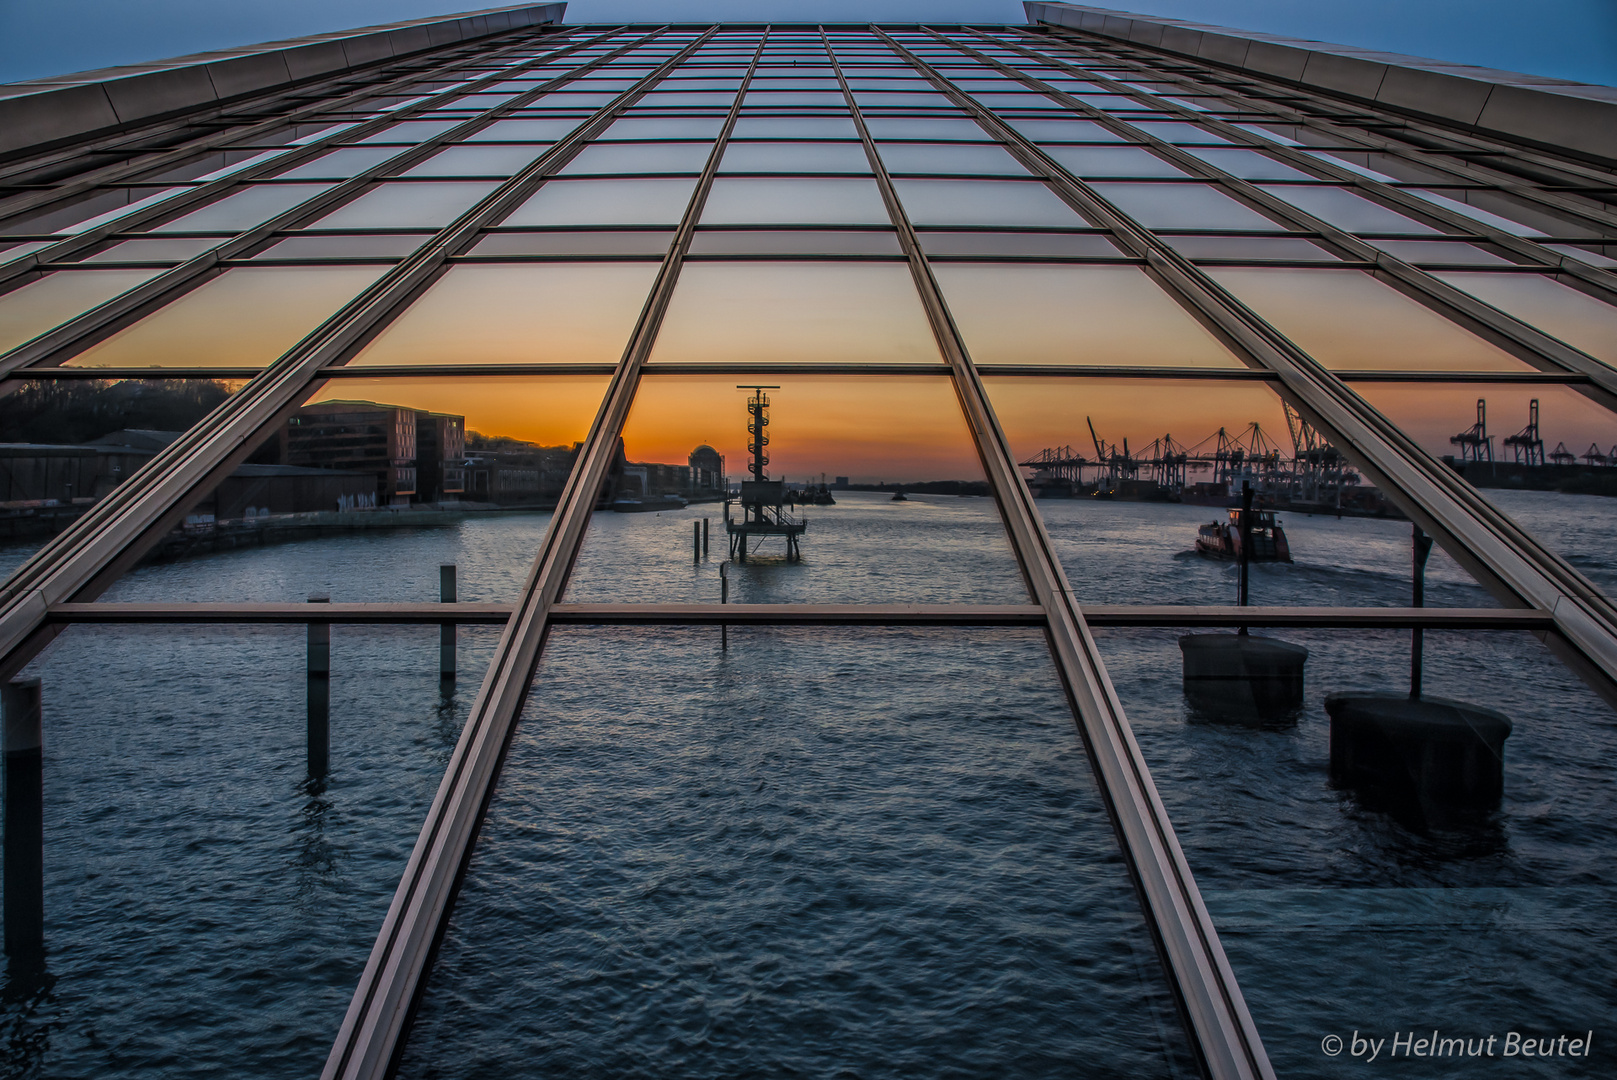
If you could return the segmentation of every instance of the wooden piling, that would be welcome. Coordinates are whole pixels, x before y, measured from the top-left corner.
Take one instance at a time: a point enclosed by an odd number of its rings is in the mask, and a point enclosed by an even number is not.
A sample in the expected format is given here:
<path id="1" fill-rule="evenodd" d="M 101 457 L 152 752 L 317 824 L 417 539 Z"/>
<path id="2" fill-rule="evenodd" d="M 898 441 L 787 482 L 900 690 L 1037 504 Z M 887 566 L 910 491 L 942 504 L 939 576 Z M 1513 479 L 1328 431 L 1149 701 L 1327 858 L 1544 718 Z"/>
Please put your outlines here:
<path id="1" fill-rule="evenodd" d="M 324 778 L 329 773 L 330 741 L 330 719 L 331 623 L 311 621 L 307 626 L 307 752 L 309 777 L 316 779 Z M 329 603 L 330 597 L 325 594 L 311 594 L 308 599 L 310 603 Z"/>
<path id="2" fill-rule="evenodd" d="M 701 523 L 698 521 L 693 521 L 693 561 L 700 562 L 702 554 L 702 536 Z"/>
<path id="3" fill-rule="evenodd" d="M 709 536 L 710 532 L 709 519 L 705 516 L 701 522 L 701 553 L 703 558 L 707 558 L 709 551 Z"/>
<path id="4" fill-rule="evenodd" d="M 1412 606 L 1417 608 L 1424 607 L 1424 590 L 1425 569 L 1433 541 L 1418 525 L 1412 525 L 1412 554 L 1413 558 L 1412 585 Z M 1416 627 L 1411 630 L 1411 656 L 1409 697 L 1414 701 L 1422 697 L 1423 670 L 1423 628 Z"/>
<path id="5" fill-rule="evenodd" d="M 42 962 L 44 945 L 42 759 L 42 682 L 37 678 L 15 679 L 3 687 L 3 749 L 5 762 L 4 825 L 4 949 L 15 962 Z"/>
<path id="6" fill-rule="evenodd" d="M 457 626 L 451 623 L 445 623 L 440 625 L 440 680 L 455 680 L 457 672 Z M 456 564 L 440 564 L 440 602 L 448 604 L 457 603 Z"/>

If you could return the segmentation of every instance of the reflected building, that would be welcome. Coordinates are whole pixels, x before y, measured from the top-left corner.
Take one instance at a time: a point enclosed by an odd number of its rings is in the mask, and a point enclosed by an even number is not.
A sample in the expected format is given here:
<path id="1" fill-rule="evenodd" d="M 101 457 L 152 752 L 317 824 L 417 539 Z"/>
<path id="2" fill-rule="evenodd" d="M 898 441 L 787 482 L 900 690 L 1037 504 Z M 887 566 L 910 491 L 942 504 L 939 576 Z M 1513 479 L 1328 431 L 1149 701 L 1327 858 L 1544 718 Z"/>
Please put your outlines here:
<path id="1" fill-rule="evenodd" d="M 0 675 L 44 678 L 45 965 L 70 1016 L 23 1044 L 46 1075 L 95 1075 L 169 1031 L 199 1075 L 312 1073 L 352 1080 L 475 1069 L 629 1075 L 1083 1071 L 1243 1080 L 1319 1073 L 1323 1036 L 1366 1026 L 1486 1036 L 1522 1024 L 1577 1039 L 1617 1009 L 1609 984 L 1612 888 L 1587 870 L 1613 856 L 1617 614 L 1614 499 L 1480 486 L 1443 458 L 1482 400 L 1583 454 L 1579 475 L 1612 468 L 1617 422 L 1617 90 L 1070 4 L 1028 2 L 1025 25 L 567 24 L 559 3 L 430 18 L 0 88 L 0 394 L 57 380 L 209 382 L 220 396 L 170 431 L 0 439 L 0 515 L 89 499 L 55 539 L 0 530 Z M 1179 504 L 1035 497 L 1022 463 L 1082 473 L 1087 415 L 1127 463 L 1156 441 L 1157 488 L 1190 488 L 1183 446 L 1211 431 L 1293 432 L 1297 459 L 1331 470 L 1291 504 L 1336 509 L 1349 472 L 1388 504 L 1374 519 L 1285 512 L 1295 565 L 1253 573 L 1251 605 L 1231 604 L 1232 573 L 1182 557 L 1204 513 Z M 1501 803 L 1453 828 L 1412 827 L 1330 780 L 1329 693 L 1366 688 L 1417 697 L 1425 689 L 1511 713 Z M 772 475 L 836 477 L 802 562 L 730 565 L 704 547 L 703 509 L 613 516 L 614 494 L 717 495 L 746 425 L 736 383 L 782 384 Z M 1306 708 L 1281 724 L 1238 728 L 1200 716 L 1180 695 L 1178 634 L 1199 626 L 1307 639 Z M 475 504 L 395 538 L 329 536 L 142 567 L 190 524 L 369 503 L 375 520 L 415 504 Z M 275 846 L 314 830 L 337 870 Z M 332 769 L 303 779 L 304 746 L 325 732 Z M 898 477 L 906 498 L 850 489 L 849 478 Z M 109 969 L 150 980 L 136 1009 Z M 451 617 L 432 668 L 419 635 Z M 117 865 L 120 903 L 105 903 L 100 867 Z M 1588 1075 L 1617 1073 L 1597 1035 Z M 258 1002 L 286 1003 L 266 1035 Z"/>

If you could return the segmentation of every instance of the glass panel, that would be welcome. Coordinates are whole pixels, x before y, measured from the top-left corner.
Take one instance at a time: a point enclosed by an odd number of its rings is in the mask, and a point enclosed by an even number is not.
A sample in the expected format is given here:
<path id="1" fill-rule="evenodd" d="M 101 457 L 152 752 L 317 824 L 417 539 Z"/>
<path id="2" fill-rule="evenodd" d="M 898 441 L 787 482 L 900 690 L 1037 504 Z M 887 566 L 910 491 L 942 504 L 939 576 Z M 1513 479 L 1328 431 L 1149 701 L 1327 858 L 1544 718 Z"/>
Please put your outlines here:
<path id="1" fill-rule="evenodd" d="M 158 275 L 161 269 L 56 272 L 0 296 L 0 350 L 7 351 Z"/>
<path id="2" fill-rule="evenodd" d="M 1255 381 L 1016 378 L 989 380 L 991 400 L 1077 596 L 1086 604 L 1234 605 L 1240 595 L 1227 509 L 1240 506 L 1242 484 L 1252 485 L 1258 509 L 1276 514 L 1273 537 L 1260 531 L 1250 569 L 1250 602 L 1260 606 L 1408 606 L 1411 598 L 1411 526 L 1380 490 L 1370 484 L 1328 438 L 1285 410 L 1276 391 Z M 1458 563 L 1437 549 L 1427 565 L 1428 605 L 1443 607 L 1497 606 Z"/>
<path id="3" fill-rule="evenodd" d="M 277 174 L 277 179 L 317 180 L 324 179 L 349 179 L 403 152 L 399 147 L 350 147 L 336 150 L 287 171 Z"/>
<path id="4" fill-rule="evenodd" d="M 1609 364 L 1617 364 L 1617 309 L 1590 296 L 1543 276 L 1518 274 L 1504 275 L 1443 272 L 1435 275 L 1443 280 Z"/>
<path id="5" fill-rule="evenodd" d="M 1037 257 L 1084 257 L 1117 258 L 1123 254 L 1103 237 L 1095 234 L 1073 233 L 920 231 L 917 236 L 923 251 L 930 256 L 980 256 L 984 255 Z"/>
<path id="6" fill-rule="evenodd" d="M 941 363 L 941 357 L 906 265 L 856 263 L 725 263 L 694 263 L 683 268 L 651 357 L 654 362 L 729 362 L 742 363 L 809 362 Z"/>
<path id="7" fill-rule="evenodd" d="M 1311 180 L 1315 177 L 1253 150 L 1230 148 L 1190 148 L 1186 152 L 1234 176 L 1249 180 Z"/>
<path id="8" fill-rule="evenodd" d="M 690 249 L 691 255 L 714 254 L 874 254 L 903 256 L 896 234 L 890 231 L 814 230 L 726 230 L 697 230 Z"/>
<path id="9" fill-rule="evenodd" d="M 368 144 L 384 143 L 401 144 L 417 144 L 444 133 L 462 124 L 465 121 L 454 119 L 404 121 L 359 141 Z"/>
<path id="10" fill-rule="evenodd" d="M 1617 596 L 1617 564 L 1608 541 L 1617 524 L 1617 415 L 1569 388 L 1554 386 L 1511 387 L 1492 384 L 1407 385 L 1360 383 L 1353 388 L 1435 456 L 1439 456 L 1506 513 L 1591 580 L 1609 596 Z M 1480 418 L 1488 440 L 1480 462 L 1458 436 L 1472 431 Z"/>
<path id="11" fill-rule="evenodd" d="M 1096 638 L 1278 1076 L 1349 1075 L 1401 1060 L 1411 1075 L 1499 1078 L 1522 1074 L 1522 1037 L 1569 1049 L 1617 1007 L 1610 980 L 1585 977 L 1617 962 L 1609 916 L 1615 899 L 1608 877 L 1591 871 L 1611 848 L 1612 777 L 1582 765 L 1614 753 L 1612 712 L 1527 634 L 1425 632 L 1423 692 L 1430 698 L 1501 714 L 1515 726 L 1496 758 L 1503 794 L 1496 807 L 1414 796 L 1354 775 L 1342 750 L 1333 770 L 1327 694 L 1377 694 L 1388 713 L 1406 704 L 1409 649 L 1408 632 L 1286 632 L 1285 640 L 1307 648 L 1304 709 L 1296 721 L 1269 729 L 1206 720 L 1189 710 L 1175 673 L 1182 664 L 1177 631 L 1099 631 Z M 1600 1076 L 1610 1068 L 1562 1053 L 1535 1064 L 1542 1076 Z M 1326 1064 L 1321 1042 L 1329 1035 L 1342 1040 L 1341 1065 Z M 1520 1019 L 1527 1001 L 1536 1019 Z"/>
<path id="12" fill-rule="evenodd" d="M 218 245 L 221 241 L 216 238 L 177 238 L 173 239 L 140 239 L 121 242 L 93 255 L 85 257 L 82 261 L 86 263 L 109 262 L 184 262 Z"/>
<path id="13" fill-rule="evenodd" d="M 1279 231 L 1281 226 L 1209 185 L 1165 183 L 1151 184 L 1108 183 L 1093 184 L 1098 193 L 1149 229 L 1217 229 Z"/>
<path id="14" fill-rule="evenodd" d="M 354 364 L 618 363 L 658 270 L 658 263 L 602 264 L 461 265 L 450 270 L 355 358 Z"/>
<path id="15" fill-rule="evenodd" d="M 1214 269 L 1207 272 L 1322 364 L 1331 368 L 1418 370 L 1529 370 L 1527 365 L 1366 274 L 1352 270 L 1313 269 L 1303 272 L 1262 269 Z"/>
<path id="16" fill-rule="evenodd" d="M 733 139 L 817 140 L 821 139 L 856 140 L 860 137 L 851 119 L 846 117 L 763 117 L 743 116 L 738 119 L 732 135 Z"/>
<path id="17" fill-rule="evenodd" d="M 488 1071 L 586 1072 L 600 1077 L 843 1073 L 886 1080 L 947 1059 L 955 1072 L 1016 1078 L 1051 1075 L 1083 1060 L 1098 1074 L 1175 1078 L 1195 1075 L 1151 943 L 1042 640 L 1034 633 L 763 632 L 721 654 L 714 630 L 675 630 L 644 635 L 592 629 L 553 633 L 399 1071 L 405 1079 L 434 1075 L 443 1063 L 475 1060 Z M 873 665 L 908 672 L 902 692 L 886 679 L 855 678 L 826 712 L 814 688 Z M 713 688 L 705 697 L 666 694 L 669 679 Z M 546 964 L 509 964 L 511 955 L 545 955 Z"/>
<path id="18" fill-rule="evenodd" d="M 1206 129 L 1190 123 L 1174 122 L 1136 121 L 1134 125 L 1147 135 L 1172 143 L 1225 143 L 1229 141 L 1214 134 Z"/>
<path id="19" fill-rule="evenodd" d="M 887 143 L 880 146 L 880 153 L 889 171 L 895 173 L 974 174 L 1027 177 L 1030 173 L 1008 152 L 999 145 L 964 146 L 956 145 L 934 145 L 910 143 Z"/>
<path id="20" fill-rule="evenodd" d="M 862 109 L 940 109 L 953 107 L 953 102 L 946 96 L 940 93 L 917 93 L 856 91 L 854 97 Z"/>
<path id="21" fill-rule="evenodd" d="M 473 134 L 464 137 L 469 142 L 505 141 L 509 142 L 544 143 L 559 141 L 579 126 L 580 120 L 568 118 L 549 119 L 501 119 Z"/>
<path id="22" fill-rule="evenodd" d="M 457 183 L 400 183 L 380 185 L 310 224 L 321 229 L 368 228 L 442 227 L 453 221 L 479 200 L 496 190 L 500 186 L 493 182 L 461 182 Z"/>
<path id="23" fill-rule="evenodd" d="M 616 120 L 600 137 L 598 141 L 617 140 L 677 139 L 714 140 L 723 127 L 723 117 L 691 118 L 671 118 L 628 118 Z"/>
<path id="24" fill-rule="evenodd" d="M 549 181 L 501 223 L 509 226 L 613 224 L 675 225 L 682 219 L 695 185 L 695 178 L 685 179 L 620 179 L 577 181 Z"/>
<path id="25" fill-rule="evenodd" d="M 151 232 L 240 232 L 260 224 L 329 189 L 330 184 L 268 184 L 252 186 L 170 221 L 152 228 Z"/>
<path id="26" fill-rule="evenodd" d="M 773 92 L 766 90 L 753 89 L 746 95 L 745 104 L 750 109 L 793 107 L 818 107 L 839 108 L 844 105 L 844 97 L 839 91 L 823 92 Z"/>
<path id="27" fill-rule="evenodd" d="M 20 1041 L 8 1054 L 15 1069 L 51 1077 L 274 1076 L 297 1074 L 332 1041 L 473 696 L 467 689 L 445 701 L 436 672 L 437 629 L 341 628 L 335 632 L 333 773 L 324 784 L 307 783 L 303 627 L 81 627 L 72 627 L 24 672 L 43 680 L 51 742 L 45 771 L 43 840 L 51 990 L 7 1004 L 5 1019 Z M 494 641 L 493 631 L 467 629 L 465 676 L 474 687 Z M 175 775 L 176 756 L 186 761 L 183 780 Z"/>
<path id="28" fill-rule="evenodd" d="M 981 364 L 1050 364 L 1236 367 L 1237 361 L 1207 331 L 1136 268 L 1116 266 L 986 265 L 939 263 L 933 269 L 954 318 L 975 361 Z"/>
<path id="29" fill-rule="evenodd" d="M 53 536 L 64 530 L 182 433 L 227 399 L 242 384 L 197 380 L 72 380 L 18 380 L 0 400 L 0 573 L 2 579 Z"/>
<path id="30" fill-rule="evenodd" d="M 826 142 L 802 144 L 753 142 L 749 143 L 728 143 L 719 168 L 719 172 L 784 173 L 870 173 L 868 158 L 862 145 L 858 143 L 834 143 Z"/>
<path id="31" fill-rule="evenodd" d="M 929 118 L 869 117 L 865 122 L 872 137 L 877 140 L 905 139 L 927 141 L 989 141 L 990 137 L 973 121 L 967 119 Z"/>
<path id="32" fill-rule="evenodd" d="M 1211 260 L 1264 260 L 1332 263 L 1341 261 L 1321 247 L 1303 239 L 1264 237 L 1222 237 L 1166 236 L 1162 240 L 1188 258 Z"/>
<path id="33" fill-rule="evenodd" d="M 531 145 L 503 146 L 453 146 L 404 172 L 403 176 L 496 176 L 507 177 L 515 174 L 545 151 L 546 145 Z"/>
<path id="34" fill-rule="evenodd" d="M 1130 147 L 1106 147 L 1094 148 L 1063 146 L 1045 147 L 1046 153 L 1073 174 L 1083 177 L 1111 176 L 1152 177 L 1184 177 L 1184 172 L 1158 157 L 1142 149 Z"/>
<path id="35" fill-rule="evenodd" d="M 439 566 L 456 564 L 457 597 L 464 602 L 512 602 L 518 597 L 582 441 L 596 415 L 609 379 L 602 377 L 331 379 L 280 424 L 260 433 L 252 456 L 192 508 L 187 525 L 167 536 L 150 559 L 121 578 L 103 598 L 111 602 L 299 602 L 318 592 L 337 602 L 428 602 L 440 599 Z"/>
<path id="36" fill-rule="evenodd" d="M 887 224 L 889 218 L 875 181 L 860 179 L 719 179 L 714 182 L 700 220 L 706 224 Z"/>
<path id="37" fill-rule="evenodd" d="M 1400 240 L 1370 240 L 1371 245 L 1407 262 L 1417 263 L 1463 263 L 1489 265 L 1511 265 L 1508 260 L 1476 245 L 1455 242 Z"/>
<path id="38" fill-rule="evenodd" d="M 1470 219 L 1514 235 L 1528 237 L 1542 237 L 1547 235 L 1544 231 L 1472 205 L 1463 200 L 1466 193 L 1460 189 L 1448 194 L 1417 189 L 1414 193 L 1439 206 L 1464 215 Z M 1527 207 L 1522 207 L 1516 212 L 1542 221 L 1540 213 Z"/>
<path id="39" fill-rule="evenodd" d="M 567 600 L 578 602 L 718 602 L 728 534 L 732 601 L 747 603 L 1025 603 L 1028 597 L 950 381 L 946 378 L 781 378 L 766 394 L 768 429 L 763 478 L 786 485 L 779 498 L 765 504 L 761 526 L 752 505 L 733 500 L 727 512 L 719 507 L 727 488 L 756 480 L 749 445 L 751 389 L 739 388 L 732 377 L 644 379 L 623 433 L 625 466 L 614 479 L 612 514 L 596 514 L 569 583 Z M 705 516 L 710 524 L 708 557 L 693 558 L 694 525 Z M 902 567 L 879 553 L 904 550 Z"/>
<path id="40" fill-rule="evenodd" d="M 258 366 L 270 364 L 385 272 L 385 266 L 240 268 L 229 270 L 72 358 L 71 366 L 183 367 Z"/>
<path id="41" fill-rule="evenodd" d="M 1435 233 L 1440 231 L 1390 210 L 1341 188 L 1321 186 L 1265 185 L 1264 190 L 1322 220 L 1350 232 Z"/>
<path id="42" fill-rule="evenodd" d="M 1053 142 L 1089 142 L 1118 143 L 1126 140 L 1094 122 L 1070 119 L 1054 120 L 1039 119 L 1035 120 L 1012 118 L 1005 121 L 1008 125 L 1026 138 L 1042 143 Z"/>
<path id="43" fill-rule="evenodd" d="M 910 219 L 917 224 L 1082 227 L 1088 223 L 1044 184 L 1035 182 L 914 179 L 894 181 L 894 185 Z"/>
<path id="44" fill-rule="evenodd" d="M 414 235 L 355 235 L 333 236 L 308 235 L 292 236 L 273 245 L 256 255 L 254 259 L 299 259 L 318 260 L 342 258 L 404 258 L 431 239 L 431 235 L 418 234 Z"/>
<path id="45" fill-rule="evenodd" d="M 625 173 L 701 173 L 712 150 L 712 143 L 688 143 L 592 145 L 585 148 L 560 171 L 560 175 L 579 175 Z"/>
<path id="46" fill-rule="evenodd" d="M 490 232 L 470 251 L 471 255 L 645 255 L 661 257 L 667 253 L 674 234 L 664 231 L 644 231 L 594 232 L 565 230 L 550 232 Z"/>

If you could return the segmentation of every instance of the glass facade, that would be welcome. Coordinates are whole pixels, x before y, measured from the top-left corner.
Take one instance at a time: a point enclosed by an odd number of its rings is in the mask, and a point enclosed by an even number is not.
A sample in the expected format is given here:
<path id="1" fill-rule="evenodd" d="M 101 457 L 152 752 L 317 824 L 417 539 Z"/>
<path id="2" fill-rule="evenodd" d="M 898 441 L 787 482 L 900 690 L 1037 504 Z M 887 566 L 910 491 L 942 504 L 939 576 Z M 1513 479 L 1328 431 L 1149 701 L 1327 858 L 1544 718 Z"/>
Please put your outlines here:
<path id="1" fill-rule="evenodd" d="M 559 25 L 489 33 L 137 128 L 0 162 L 0 669 L 43 682 L 44 954 L 31 969 L 14 952 L 7 1069 L 56 1076 L 327 1075 L 850 1075 L 1336 1077 L 1361 1054 L 1329 1039 L 1564 1037 L 1547 1077 L 1612 1075 L 1611 990 L 1617 674 L 1616 163 L 1523 146 L 1210 61 L 1053 26 Z M 1518 1076 L 1498 1051 L 1403 1062 L 1412 1076 Z"/>

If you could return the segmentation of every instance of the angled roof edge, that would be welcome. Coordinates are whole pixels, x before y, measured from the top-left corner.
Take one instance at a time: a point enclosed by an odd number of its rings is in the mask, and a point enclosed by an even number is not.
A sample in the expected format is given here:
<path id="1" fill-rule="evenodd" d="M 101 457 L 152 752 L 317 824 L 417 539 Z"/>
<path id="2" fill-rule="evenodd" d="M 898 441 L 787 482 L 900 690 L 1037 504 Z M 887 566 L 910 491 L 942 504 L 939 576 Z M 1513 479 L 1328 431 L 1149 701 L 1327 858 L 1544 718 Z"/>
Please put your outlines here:
<path id="1" fill-rule="evenodd" d="M 1274 78 L 1514 141 L 1617 163 L 1617 88 L 1588 84 L 1358 48 L 1072 4 L 1029 1 L 1023 3 L 1029 22 L 1076 29 Z"/>
<path id="2" fill-rule="evenodd" d="M 488 9 L 399 22 L 16 83 L 0 85 L 0 154 L 9 155 L 143 122 L 244 96 L 273 90 L 431 48 L 529 26 L 562 22 L 565 2 Z"/>

